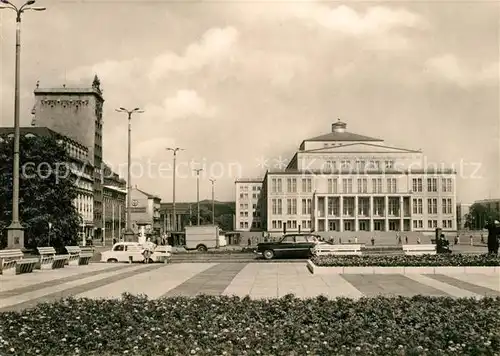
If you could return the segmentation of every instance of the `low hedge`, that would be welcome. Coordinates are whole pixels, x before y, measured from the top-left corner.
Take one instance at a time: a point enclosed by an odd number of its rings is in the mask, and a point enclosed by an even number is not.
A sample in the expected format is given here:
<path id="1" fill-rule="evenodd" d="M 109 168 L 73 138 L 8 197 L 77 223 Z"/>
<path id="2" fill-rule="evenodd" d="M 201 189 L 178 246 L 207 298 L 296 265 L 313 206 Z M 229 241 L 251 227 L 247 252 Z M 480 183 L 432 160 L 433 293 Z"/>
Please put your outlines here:
<path id="1" fill-rule="evenodd" d="M 248 298 L 199 296 L 195 298 L 176 298 L 153 300 L 126 295 L 120 300 L 67 299 L 53 304 L 42 304 L 32 309 L 17 313 L 12 312 L 0 314 L 0 355 L 269 355 L 437 355 L 498 355 L 500 348 L 500 298 L 486 297 L 480 300 L 427 297 L 364 298 L 358 301 L 346 298 L 330 300 L 322 296 L 313 299 L 301 300 L 289 295 L 279 299 L 263 300 L 252 300 Z"/>
<path id="2" fill-rule="evenodd" d="M 379 255 L 345 256 L 314 256 L 311 260 L 315 265 L 323 267 L 336 267 L 340 266 L 349 267 L 363 267 L 367 266 L 380 267 L 421 267 L 428 266 L 432 267 L 445 266 L 500 266 L 500 256 L 483 254 L 485 255 L 439 254 L 436 255 L 424 255 L 418 256 L 396 255 L 389 256 Z"/>

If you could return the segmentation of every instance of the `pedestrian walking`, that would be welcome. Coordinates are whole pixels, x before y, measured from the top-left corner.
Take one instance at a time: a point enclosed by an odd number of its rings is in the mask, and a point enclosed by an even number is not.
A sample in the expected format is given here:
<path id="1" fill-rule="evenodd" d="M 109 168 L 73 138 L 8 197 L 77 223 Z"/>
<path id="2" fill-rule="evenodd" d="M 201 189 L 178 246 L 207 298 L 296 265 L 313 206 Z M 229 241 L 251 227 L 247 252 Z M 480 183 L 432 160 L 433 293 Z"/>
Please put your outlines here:
<path id="1" fill-rule="evenodd" d="M 484 244 L 485 243 L 484 239 L 484 235 L 482 233 L 481 236 L 481 244 Z"/>
<path id="2" fill-rule="evenodd" d="M 474 236 L 470 235 L 470 246 L 473 246 L 474 245 L 473 241 L 473 237 Z"/>
<path id="3" fill-rule="evenodd" d="M 408 244 L 408 237 L 406 234 L 405 239 L 405 243 Z"/>
<path id="4" fill-rule="evenodd" d="M 374 246 L 375 240 L 375 239 L 372 235 L 371 242 L 372 246 Z"/>
<path id="5" fill-rule="evenodd" d="M 355 236 L 354 241 L 355 245 L 356 244 L 358 243 L 358 239 L 357 236 Z"/>
<path id="6" fill-rule="evenodd" d="M 417 244 L 421 244 L 421 241 L 420 236 L 417 236 Z"/>

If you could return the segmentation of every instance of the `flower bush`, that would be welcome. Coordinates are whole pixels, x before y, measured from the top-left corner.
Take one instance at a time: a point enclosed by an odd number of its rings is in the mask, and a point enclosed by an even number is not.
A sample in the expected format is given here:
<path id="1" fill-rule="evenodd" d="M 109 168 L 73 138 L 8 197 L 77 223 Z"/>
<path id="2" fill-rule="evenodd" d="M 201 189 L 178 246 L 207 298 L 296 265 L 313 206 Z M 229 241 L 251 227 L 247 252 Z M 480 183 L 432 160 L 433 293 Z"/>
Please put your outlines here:
<path id="1" fill-rule="evenodd" d="M 409 355 L 497 355 L 500 351 L 500 298 L 462 299 L 427 297 L 364 298 L 358 301 L 346 298 L 330 300 L 322 296 L 313 299 L 301 300 L 289 295 L 279 299 L 253 300 L 248 298 L 199 296 L 195 298 L 175 298 L 152 300 L 139 296 L 124 295 L 121 300 L 66 299 L 52 304 L 41 304 L 33 309 L 18 313 L 12 312 L 0 314 L 0 355 L 267 355 Z"/>
<path id="2" fill-rule="evenodd" d="M 421 267 L 428 266 L 432 267 L 443 266 L 500 266 L 500 257 L 498 256 L 483 254 L 485 255 L 440 254 L 435 255 L 423 255 L 419 256 L 403 255 L 390 255 L 386 256 L 382 255 L 343 256 L 314 256 L 311 260 L 316 266 L 327 267 L 342 266 L 347 267 L 362 266 L 398 267 L 398 266 L 417 267 Z"/>

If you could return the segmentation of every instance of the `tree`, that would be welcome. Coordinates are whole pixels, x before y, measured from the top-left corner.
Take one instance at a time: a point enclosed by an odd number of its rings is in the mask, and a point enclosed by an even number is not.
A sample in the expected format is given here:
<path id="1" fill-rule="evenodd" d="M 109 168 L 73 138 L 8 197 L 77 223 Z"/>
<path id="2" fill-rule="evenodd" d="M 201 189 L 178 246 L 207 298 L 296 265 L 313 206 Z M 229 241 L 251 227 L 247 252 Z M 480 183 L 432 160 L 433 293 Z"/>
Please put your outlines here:
<path id="1" fill-rule="evenodd" d="M 19 195 L 20 199 L 19 210 L 20 219 L 25 229 L 25 247 L 29 249 L 48 245 L 49 233 L 48 222 L 52 223 L 50 238 L 50 245 L 61 251 L 68 245 L 75 245 L 78 240 L 78 232 L 80 217 L 73 203 L 76 196 L 75 177 L 69 173 L 69 166 L 70 158 L 65 148 L 53 137 L 26 137 L 22 136 L 20 142 L 20 188 Z M 5 228 L 10 224 L 12 216 L 12 180 L 13 158 L 13 140 L 7 140 L 0 143 L 0 248 L 6 248 L 7 241 Z"/>
<path id="2" fill-rule="evenodd" d="M 474 230 L 483 229 L 488 222 L 492 222 L 495 220 L 500 220 L 500 216 L 499 212 L 489 209 L 485 205 L 478 203 L 474 203 L 470 208 L 468 213 L 465 217 L 465 227 Z"/>

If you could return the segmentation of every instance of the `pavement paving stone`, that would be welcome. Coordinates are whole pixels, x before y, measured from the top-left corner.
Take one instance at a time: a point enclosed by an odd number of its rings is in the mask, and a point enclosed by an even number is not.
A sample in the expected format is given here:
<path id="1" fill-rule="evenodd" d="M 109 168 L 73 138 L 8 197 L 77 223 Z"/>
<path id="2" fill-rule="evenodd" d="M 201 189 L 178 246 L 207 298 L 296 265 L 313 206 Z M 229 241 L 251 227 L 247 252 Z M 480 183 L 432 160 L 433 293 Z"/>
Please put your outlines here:
<path id="1" fill-rule="evenodd" d="M 234 278 L 247 264 L 241 263 L 225 263 L 213 266 L 196 275 L 180 285 L 163 295 L 166 296 L 186 296 L 202 294 L 221 295 Z"/>
<path id="2" fill-rule="evenodd" d="M 201 263 L 199 264 L 189 264 L 183 265 L 179 264 L 165 265 L 161 268 L 150 272 L 144 275 L 134 275 L 128 278 L 122 279 L 99 288 L 93 289 L 77 295 L 76 297 L 84 297 L 97 299 L 100 298 L 119 298 L 125 292 L 132 294 L 146 294 L 150 299 L 155 299 L 160 297 L 172 289 L 178 286 L 194 276 L 215 265 L 209 263 L 205 264 Z"/>
<path id="3" fill-rule="evenodd" d="M 406 296 L 414 296 L 419 294 L 423 294 L 431 296 L 447 296 L 448 294 L 440 290 L 412 280 L 402 275 L 393 275 L 389 274 L 381 275 L 349 275 L 345 274 L 340 276 L 351 284 L 363 294 L 366 296 L 374 296 L 378 295 L 391 296 L 397 295 Z"/>
<path id="4" fill-rule="evenodd" d="M 456 287 L 429 277 L 430 276 L 415 274 L 407 274 L 406 277 L 415 281 L 432 287 L 436 289 L 440 290 L 453 297 L 476 298 L 481 297 L 478 294 L 462 289 Z"/>
<path id="5" fill-rule="evenodd" d="M 465 290 L 472 292 L 479 295 L 488 296 L 500 296 L 500 292 L 492 289 L 480 286 L 446 275 L 438 274 L 428 275 L 431 278 L 448 284 L 459 288 Z"/>
<path id="6" fill-rule="evenodd" d="M 130 264 L 122 264 L 118 265 L 114 264 L 104 264 L 97 263 L 84 266 L 65 266 L 64 268 L 52 270 L 34 270 L 32 273 L 20 275 L 0 275 L 0 298 L 7 295 L 18 294 L 22 291 L 29 291 L 33 289 L 38 289 L 94 275 L 103 271 L 121 270 L 133 266 Z"/>
<path id="7" fill-rule="evenodd" d="M 32 307 L 39 303 L 56 301 L 63 298 L 77 295 L 85 291 L 101 287 L 120 279 L 147 272 L 162 267 L 162 265 L 136 265 L 126 270 L 122 270 L 105 273 L 91 277 L 62 284 L 45 288 L 31 292 L 0 300 L 0 312 L 21 310 Z"/>
<path id="8" fill-rule="evenodd" d="M 471 274 L 454 274 L 453 277 L 460 280 L 480 286 L 494 290 L 500 291 L 500 272 L 495 275 Z"/>

